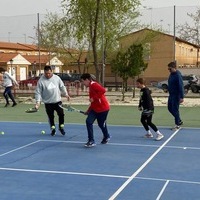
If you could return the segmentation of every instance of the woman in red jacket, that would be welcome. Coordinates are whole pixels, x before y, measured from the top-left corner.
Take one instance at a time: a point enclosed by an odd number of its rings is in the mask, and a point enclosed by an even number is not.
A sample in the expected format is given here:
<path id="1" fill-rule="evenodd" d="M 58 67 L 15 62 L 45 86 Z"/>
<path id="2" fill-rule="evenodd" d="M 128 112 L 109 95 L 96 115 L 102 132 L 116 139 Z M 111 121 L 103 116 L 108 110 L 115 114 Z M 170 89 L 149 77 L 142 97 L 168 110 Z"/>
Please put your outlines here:
<path id="1" fill-rule="evenodd" d="M 107 144 L 110 139 L 110 136 L 107 129 L 106 119 L 110 109 L 110 106 L 105 96 L 105 92 L 106 92 L 105 88 L 100 85 L 100 84 L 93 80 L 90 74 L 86 73 L 81 75 L 81 79 L 83 83 L 86 87 L 89 87 L 89 97 L 90 105 L 88 109 L 84 114 L 88 115 L 86 121 L 86 125 L 88 133 L 88 141 L 85 145 L 85 147 L 92 147 L 96 145 L 95 143 L 93 131 L 93 124 L 96 119 L 98 124 L 98 125 L 102 131 L 103 135 L 103 140 L 102 138 L 101 144 Z"/>

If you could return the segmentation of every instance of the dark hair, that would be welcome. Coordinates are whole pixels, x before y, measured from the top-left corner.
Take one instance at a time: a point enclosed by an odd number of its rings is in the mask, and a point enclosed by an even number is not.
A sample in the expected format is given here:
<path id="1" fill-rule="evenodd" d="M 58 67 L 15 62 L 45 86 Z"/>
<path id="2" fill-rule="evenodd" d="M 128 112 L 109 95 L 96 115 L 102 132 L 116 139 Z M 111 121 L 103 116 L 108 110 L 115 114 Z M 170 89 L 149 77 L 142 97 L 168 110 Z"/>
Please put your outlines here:
<path id="1" fill-rule="evenodd" d="M 172 68 L 176 68 L 176 62 L 170 62 L 168 65 L 168 67 Z"/>
<path id="2" fill-rule="evenodd" d="M 145 84 L 145 80 L 142 78 L 138 78 L 136 82 L 140 83 L 141 84 Z"/>
<path id="3" fill-rule="evenodd" d="M 80 78 L 84 80 L 89 79 L 87 80 L 92 80 L 91 75 L 89 73 L 85 73 L 83 74 L 82 74 Z"/>
<path id="4" fill-rule="evenodd" d="M 7 71 L 3 68 L 1 67 L 0 67 L 0 73 L 3 72 Z"/>
<path id="5" fill-rule="evenodd" d="M 48 71 L 51 70 L 52 72 L 52 67 L 48 65 L 47 65 L 44 67 L 44 71 Z"/>

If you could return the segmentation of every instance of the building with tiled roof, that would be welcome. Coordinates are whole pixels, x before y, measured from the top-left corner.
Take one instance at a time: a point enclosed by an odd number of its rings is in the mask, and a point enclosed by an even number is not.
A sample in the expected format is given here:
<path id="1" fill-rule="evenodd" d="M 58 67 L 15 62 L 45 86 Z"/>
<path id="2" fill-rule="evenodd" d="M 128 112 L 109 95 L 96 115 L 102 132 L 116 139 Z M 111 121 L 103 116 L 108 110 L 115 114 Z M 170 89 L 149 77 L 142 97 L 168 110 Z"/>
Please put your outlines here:
<path id="1" fill-rule="evenodd" d="M 27 70 L 26 70 L 31 63 L 22 56 L 21 54 L 17 53 L 0 53 L 0 66 L 4 68 L 5 68 L 5 70 L 9 72 L 16 80 L 22 80 L 27 78 Z"/>
<path id="2" fill-rule="evenodd" d="M 20 53 L 22 55 L 38 55 L 39 53 L 39 51 L 38 46 L 30 44 L 15 43 L 5 42 L 0 42 L 0 53 Z M 49 52 L 45 49 L 43 48 L 41 49 L 40 50 L 41 54 L 46 55 L 48 55 Z"/>
<path id="3" fill-rule="evenodd" d="M 57 72 L 63 71 L 62 70 L 63 63 L 55 56 L 51 57 L 48 55 L 39 55 L 41 56 L 35 55 L 22 55 L 18 53 L 0 53 L 0 67 L 2 67 L 6 69 L 10 74 L 16 78 L 16 80 L 24 80 L 31 76 L 35 75 L 38 76 L 42 73 L 43 73 L 43 69 L 45 65 L 50 65 L 54 67 L 54 71 Z"/>
<path id="4" fill-rule="evenodd" d="M 38 75 L 42 73 L 45 65 L 49 65 L 53 66 L 54 70 L 54 72 L 79 72 L 79 68 L 78 65 L 82 65 L 85 64 L 85 59 L 88 53 L 84 52 L 83 51 L 80 55 L 80 51 L 73 49 L 63 50 L 69 52 L 69 54 L 65 56 L 62 56 L 62 60 L 59 59 L 61 58 L 56 57 L 55 54 L 51 53 L 47 50 L 43 48 L 38 49 L 38 45 L 28 44 L 17 43 L 5 42 L 0 42 L 0 54 L 5 54 L 4 58 L 8 56 L 9 58 L 4 64 L 2 59 L 0 59 L 0 65 L 2 65 L 6 68 L 7 67 L 5 63 L 6 63 L 13 57 L 7 54 L 19 54 L 21 55 L 31 63 L 31 64 L 26 66 L 26 78 L 30 76 L 34 73 L 36 75 Z M 22 80 L 21 77 L 25 77 L 19 74 L 16 74 L 16 78 L 19 80 Z M 21 73 L 20 70 L 15 71 Z M 17 67 L 18 70 L 19 66 L 14 66 Z"/>

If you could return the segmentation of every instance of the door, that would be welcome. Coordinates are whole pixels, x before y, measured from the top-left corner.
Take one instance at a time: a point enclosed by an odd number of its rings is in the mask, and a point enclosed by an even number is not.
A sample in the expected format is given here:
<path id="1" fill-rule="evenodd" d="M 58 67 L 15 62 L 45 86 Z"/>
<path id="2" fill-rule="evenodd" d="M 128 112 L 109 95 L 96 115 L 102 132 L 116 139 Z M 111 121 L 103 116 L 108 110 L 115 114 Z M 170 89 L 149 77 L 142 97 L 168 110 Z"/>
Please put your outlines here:
<path id="1" fill-rule="evenodd" d="M 20 67 L 20 80 L 25 80 L 26 78 L 26 67 Z"/>

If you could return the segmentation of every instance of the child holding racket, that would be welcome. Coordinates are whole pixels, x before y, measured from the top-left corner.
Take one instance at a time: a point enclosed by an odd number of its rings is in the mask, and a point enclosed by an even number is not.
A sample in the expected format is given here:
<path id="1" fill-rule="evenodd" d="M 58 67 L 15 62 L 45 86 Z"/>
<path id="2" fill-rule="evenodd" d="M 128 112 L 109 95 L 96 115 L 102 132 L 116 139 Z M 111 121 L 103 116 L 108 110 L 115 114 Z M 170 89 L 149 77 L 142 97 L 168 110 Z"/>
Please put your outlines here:
<path id="1" fill-rule="evenodd" d="M 147 138 L 153 138 L 153 134 L 151 132 L 149 128 L 150 127 L 155 131 L 157 135 L 156 138 L 157 141 L 161 140 L 164 136 L 160 132 L 156 126 L 152 121 L 152 117 L 154 112 L 154 107 L 153 100 L 151 96 L 151 91 L 145 86 L 145 82 L 144 79 L 140 78 L 136 80 L 136 83 L 138 88 L 140 88 L 140 97 L 138 109 L 141 111 L 142 111 L 141 118 L 141 122 L 144 128 L 147 132 L 144 137 Z"/>
<path id="2" fill-rule="evenodd" d="M 94 80 L 94 79 L 90 74 L 86 73 L 81 75 L 81 79 L 83 84 L 87 87 L 89 87 L 89 97 L 90 105 L 88 109 L 84 114 L 88 115 L 86 121 L 86 125 L 88 133 L 88 141 L 85 145 L 85 147 L 92 147 L 96 145 L 95 143 L 93 131 L 93 124 L 96 119 L 98 124 L 103 134 L 103 138 L 101 142 L 101 144 L 107 144 L 110 139 L 110 136 L 107 129 L 107 125 L 106 122 L 110 107 L 108 102 L 105 96 L 105 92 L 106 92 L 105 88 L 95 81 Z"/>

